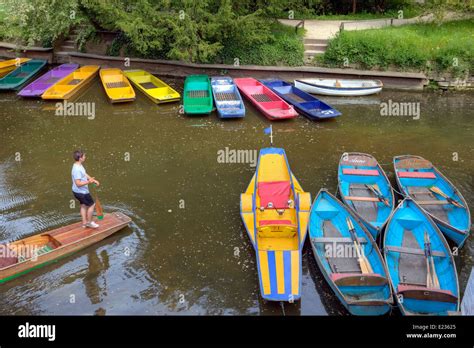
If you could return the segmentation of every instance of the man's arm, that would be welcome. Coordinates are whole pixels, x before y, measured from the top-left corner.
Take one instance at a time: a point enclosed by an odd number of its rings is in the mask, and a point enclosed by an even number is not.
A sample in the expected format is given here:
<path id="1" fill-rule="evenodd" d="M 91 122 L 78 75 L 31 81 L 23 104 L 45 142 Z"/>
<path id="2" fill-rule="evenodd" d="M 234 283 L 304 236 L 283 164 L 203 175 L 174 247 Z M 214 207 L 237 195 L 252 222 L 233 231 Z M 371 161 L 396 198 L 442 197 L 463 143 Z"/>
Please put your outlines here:
<path id="1" fill-rule="evenodd" d="M 88 178 L 88 182 L 90 183 L 94 183 L 98 186 L 100 186 L 100 185 L 99 181 L 95 179 L 96 178 L 89 176 L 86 172 L 86 177 Z"/>

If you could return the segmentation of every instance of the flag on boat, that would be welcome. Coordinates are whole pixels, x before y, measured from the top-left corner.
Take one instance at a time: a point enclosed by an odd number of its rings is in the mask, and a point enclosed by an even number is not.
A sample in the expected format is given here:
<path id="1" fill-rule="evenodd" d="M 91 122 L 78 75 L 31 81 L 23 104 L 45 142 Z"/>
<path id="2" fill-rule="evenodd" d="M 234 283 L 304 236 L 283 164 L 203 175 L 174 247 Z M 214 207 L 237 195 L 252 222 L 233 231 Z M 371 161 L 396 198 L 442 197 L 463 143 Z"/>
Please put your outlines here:
<path id="1" fill-rule="evenodd" d="M 272 133 L 272 126 L 269 127 L 264 129 L 264 133 L 268 135 Z"/>

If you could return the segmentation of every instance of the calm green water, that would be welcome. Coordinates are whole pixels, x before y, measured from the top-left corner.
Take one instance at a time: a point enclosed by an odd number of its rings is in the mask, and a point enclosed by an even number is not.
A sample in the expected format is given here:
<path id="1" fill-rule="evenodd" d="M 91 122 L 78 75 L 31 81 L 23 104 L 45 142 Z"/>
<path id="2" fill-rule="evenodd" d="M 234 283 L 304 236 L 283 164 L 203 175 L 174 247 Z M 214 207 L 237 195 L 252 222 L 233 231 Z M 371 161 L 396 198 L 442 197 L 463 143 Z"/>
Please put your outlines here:
<path id="1" fill-rule="evenodd" d="M 139 93 L 136 102 L 125 105 L 110 105 L 97 79 L 76 102 L 95 102 L 96 119 L 74 116 L 55 116 L 53 104 L 37 100 L 20 100 L 12 93 L 0 93 L 0 241 L 46 230 L 78 221 L 78 208 L 70 208 L 72 151 L 77 148 L 84 148 L 89 155 L 85 165 L 87 171 L 101 181 L 100 198 L 107 211 L 119 210 L 133 218 L 133 225 L 98 244 L 56 263 L 0 286 L 0 314 L 283 314 L 280 304 L 266 303 L 260 299 L 254 253 L 239 216 L 239 195 L 248 184 L 255 170 L 248 164 L 217 163 L 217 152 L 223 149 L 259 149 L 270 144 L 262 130 L 271 123 L 249 106 L 246 118 L 241 120 L 220 121 L 215 113 L 208 117 L 192 118 L 179 114 L 179 104 L 157 106 Z M 473 158 L 474 94 L 384 92 L 378 96 L 359 98 L 323 98 L 344 113 L 338 120 L 315 124 L 302 117 L 282 123 L 274 123 L 275 145 L 285 148 L 293 171 L 305 189 L 315 195 L 322 186 L 336 192 L 338 159 L 344 151 L 368 152 L 375 155 L 393 181 L 392 156 L 403 154 L 416 154 L 428 158 L 458 186 L 470 205 L 474 207 Z M 303 261 L 303 286 L 301 303 L 284 305 L 285 314 L 346 314 L 324 281 L 306 243 Z M 421 118 L 380 116 L 380 103 L 390 100 L 398 102 L 420 102 Z M 473 263 L 474 241 L 471 236 L 456 260 L 463 290 Z M 171 83 L 181 91 L 182 80 Z M 460 156 L 457 162 L 452 159 L 454 151 Z"/>

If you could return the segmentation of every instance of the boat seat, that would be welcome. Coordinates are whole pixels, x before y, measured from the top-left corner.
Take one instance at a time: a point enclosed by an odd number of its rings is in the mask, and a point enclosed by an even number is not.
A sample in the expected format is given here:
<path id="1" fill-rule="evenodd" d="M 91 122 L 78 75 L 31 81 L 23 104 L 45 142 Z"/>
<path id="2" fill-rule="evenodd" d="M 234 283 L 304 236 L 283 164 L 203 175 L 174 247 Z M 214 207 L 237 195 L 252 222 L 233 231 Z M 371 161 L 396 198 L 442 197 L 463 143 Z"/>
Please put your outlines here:
<path id="1" fill-rule="evenodd" d="M 290 198 L 291 186 L 290 181 L 275 181 L 273 182 L 259 182 L 258 185 L 257 192 L 260 198 L 260 206 L 267 208 L 270 202 L 272 205 L 271 209 L 284 209 L 289 208 L 288 201 Z"/>
<path id="2" fill-rule="evenodd" d="M 416 255 L 425 255 L 424 250 L 416 248 L 403 247 L 391 246 L 386 246 L 384 249 L 387 251 L 392 252 L 409 254 Z M 432 256 L 441 257 L 446 257 L 445 253 L 441 251 L 431 251 L 432 255 Z"/>
<path id="3" fill-rule="evenodd" d="M 408 299 L 425 300 L 444 302 L 453 303 L 458 303 L 458 297 L 449 290 L 438 289 L 425 287 L 421 286 L 405 285 L 398 285 L 397 290 L 397 294 L 402 294 L 404 298 Z"/>
<path id="4" fill-rule="evenodd" d="M 352 244 L 353 242 L 352 238 L 344 237 L 314 237 L 310 240 L 314 243 L 318 243 L 316 244 L 323 243 L 347 243 Z M 366 239 L 362 237 L 358 237 L 358 241 L 360 244 L 364 244 L 368 242 L 367 241 Z"/>
<path id="5" fill-rule="evenodd" d="M 378 170 L 360 169 L 343 168 L 342 171 L 343 174 L 348 175 L 352 175 L 371 176 L 379 176 L 380 174 Z"/>
<path id="6" fill-rule="evenodd" d="M 436 175 L 432 172 L 417 172 L 403 171 L 399 171 L 397 175 L 401 178 L 408 178 L 427 179 L 436 179 Z"/>
<path id="7" fill-rule="evenodd" d="M 387 278 L 380 274 L 374 273 L 365 274 L 357 273 L 332 273 L 331 278 L 337 286 L 380 286 L 388 284 Z"/>
<path id="8" fill-rule="evenodd" d="M 0 244 L 0 269 L 13 265 L 17 263 L 18 263 L 18 257 L 14 256 L 13 257 L 14 253 L 15 252 L 8 248 L 9 247 L 5 244 Z"/>
<path id="9" fill-rule="evenodd" d="M 282 237 L 291 238 L 296 236 L 297 226 L 289 220 L 259 220 L 258 235 L 259 237 L 274 238 L 278 238 Z"/>

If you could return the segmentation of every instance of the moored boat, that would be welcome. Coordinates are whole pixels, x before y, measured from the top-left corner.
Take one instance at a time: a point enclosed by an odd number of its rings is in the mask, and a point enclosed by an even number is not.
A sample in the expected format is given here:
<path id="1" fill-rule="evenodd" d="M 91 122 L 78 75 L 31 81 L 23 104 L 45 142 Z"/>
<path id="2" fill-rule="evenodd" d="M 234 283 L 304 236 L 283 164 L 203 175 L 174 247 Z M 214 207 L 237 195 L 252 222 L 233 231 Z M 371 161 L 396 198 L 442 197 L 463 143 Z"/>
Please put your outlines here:
<path id="1" fill-rule="evenodd" d="M 295 87 L 296 87 L 308 93 L 335 96 L 361 96 L 374 94 L 380 92 L 383 87 L 383 83 L 379 80 L 340 79 L 317 79 L 311 78 L 309 79 L 298 79 L 294 81 Z"/>
<path id="2" fill-rule="evenodd" d="M 269 88 L 256 79 L 250 78 L 235 78 L 234 82 L 245 97 L 249 99 L 252 104 L 270 120 L 280 120 L 298 117 L 298 113 L 294 109 L 294 108 L 281 98 Z"/>
<path id="3" fill-rule="evenodd" d="M 341 113 L 327 104 L 313 96 L 297 88 L 291 84 L 285 81 L 277 79 L 265 79 L 260 81 L 287 102 L 292 105 L 293 105 L 297 112 L 313 120 L 330 119 L 341 115 Z"/>
<path id="4" fill-rule="evenodd" d="M 98 228 L 84 228 L 81 222 L 76 223 L 49 231 L 41 233 L 9 243 L 0 244 L 0 283 L 4 283 L 40 267 L 44 266 L 96 243 L 100 241 L 125 227 L 130 223 L 131 219 L 125 215 L 119 212 L 105 214 Z"/>
<path id="5" fill-rule="evenodd" d="M 309 223 L 309 236 L 315 259 L 326 280 L 338 298 L 350 313 L 354 315 L 382 315 L 390 311 L 393 302 L 391 289 L 388 277 L 388 273 L 379 250 L 373 238 L 351 211 L 326 190 L 322 188 L 312 205 Z"/>
<path id="6" fill-rule="evenodd" d="M 451 312 L 459 311 L 459 284 L 454 260 L 449 247 L 444 237 L 434 222 L 415 201 L 410 198 L 405 198 L 398 206 L 388 221 L 384 235 L 384 255 L 388 270 L 390 279 L 400 310 L 405 315 L 447 315 Z"/>
<path id="7" fill-rule="evenodd" d="M 220 76 L 216 77 L 211 77 L 211 84 L 214 100 L 218 113 L 221 118 L 237 118 L 245 116 L 245 106 L 243 102 L 242 98 L 237 88 L 232 79 L 232 78 L 224 76 Z"/>
<path id="8" fill-rule="evenodd" d="M 385 225 L 395 206 L 395 197 L 389 179 L 375 158 L 369 154 L 354 152 L 351 152 L 342 154 L 338 168 L 338 187 L 342 200 L 350 210 L 358 216 L 369 231 L 375 240 Z"/>
<path id="9" fill-rule="evenodd" d="M 307 226 L 311 201 L 310 193 L 304 192 L 300 184 L 291 171 L 284 150 L 279 148 L 265 148 L 260 151 L 256 172 L 245 192 L 241 194 L 240 209 L 243 222 L 256 254 L 258 274 L 261 294 L 264 299 L 271 301 L 291 301 L 298 300 L 301 296 L 302 258 L 302 250 L 307 231 Z"/>
<path id="10" fill-rule="evenodd" d="M 184 112 L 189 115 L 204 115 L 208 114 L 212 111 L 213 107 L 213 101 L 210 81 L 208 75 L 190 75 L 185 78 L 183 96 L 183 100 Z"/>
<path id="11" fill-rule="evenodd" d="M 63 64 L 49 71 L 25 87 L 18 93 L 19 96 L 26 97 L 40 97 L 45 91 L 56 83 L 63 78 L 71 73 L 80 66 L 77 64 Z"/>
<path id="12" fill-rule="evenodd" d="M 176 102 L 180 100 L 181 97 L 179 93 L 163 81 L 145 70 L 137 69 L 135 70 L 128 70 L 124 71 L 125 76 L 130 80 L 130 82 L 155 103 L 159 104 L 160 103 Z"/>
<path id="13" fill-rule="evenodd" d="M 0 62 L 0 78 L 2 78 L 3 77 L 17 68 L 22 64 L 26 62 L 32 60 L 29 58 L 14 58 L 16 59 L 12 59 L 1 61 Z"/>
<path id="14" fill-rule="evenodd" d="M 469 236 L 471 227 L 471 218 L 469 209 L 466 201 L 462 195 L 454 185 L 429 161 L 419 156 L 404 155 L 394 157 L 394 166 L 397 183 L 403 195 L 411 197 L 414 200 L 424 209 L 435 222 L 444 235 L 461 247 Z"/>
<path id="15" fill-rule="evenodd" d="M 49 88 L 43 93 L 42 98 L 45 99 L 68 99 L 75 95 L 92 81 L 97 74 L 100 67 L 96 65 L 89 65 L 87 66 L 83 66 L 68 75 Z"/>
<path id="16" fill-rule="evenodd" d="M 47 62 L 46 60 L 33 59 L 28 61 L 24 63 L 14 70 L 2 78 L 0 80 L 0 90 L 17 90 L 34 77 L 46 66 Z"/>
<path id="17" fill-rule="evenodd" d="M 114 103 L 123 102 L 129 102 L 135 100 L 135 92 L 129 81 L 122 71 L 122 70 L 114 68 L 110 68 L 108 69 L 101 69 L 99 73 L 101 80 L 102 84 L 110 102 Z"/>

